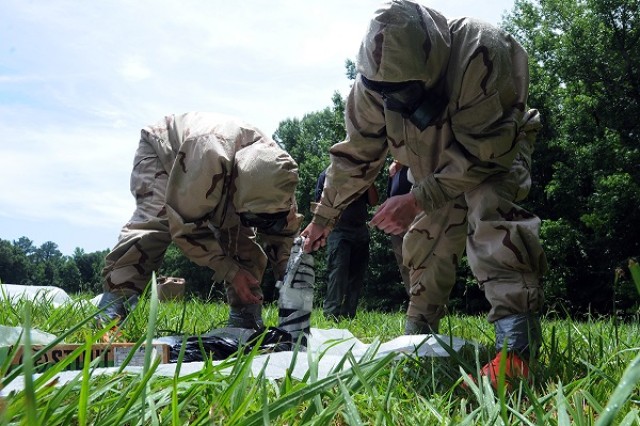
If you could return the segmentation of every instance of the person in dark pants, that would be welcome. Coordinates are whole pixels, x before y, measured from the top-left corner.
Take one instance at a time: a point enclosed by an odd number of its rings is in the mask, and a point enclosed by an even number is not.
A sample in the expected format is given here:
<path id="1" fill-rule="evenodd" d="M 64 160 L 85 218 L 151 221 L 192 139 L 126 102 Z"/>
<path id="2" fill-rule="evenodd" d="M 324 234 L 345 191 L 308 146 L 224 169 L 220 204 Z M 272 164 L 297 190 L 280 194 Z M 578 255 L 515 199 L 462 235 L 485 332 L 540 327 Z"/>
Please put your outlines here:
<path id="1" fill-rule="evenodd" d="M 368 214 L 368 206 L 378 204 L 378 194 L 375 185 L 371 185 L 368 189 L 352 202 L 342 213 L 327 241 L 327 266 L 328 274 L 327 291 L 323 307 L 325 316 L 331 318 L 352 318 L 356 316 L 357 307 L 369 260 L 369 246 L 370 236 L 367 224 Z M 316 202 L 320 200 L 323 191 L 326 174 L 325 169 L 318 178 L 315 194 Z"/>
<path id="2" fill-rule="evenodd" d="M 408 178 L 408 167 L 403 165 L 396 160 L 394 160 L 389 167 L 389 179 L 387 191 L 387 198 L 398 195 L 406 194 L 411 191 L 412 185 Z M 410 296 L 411 292 L 410 273 L 408 267 L 404 265 L 402 251 L 402 246 L 405 233 L 399 234 L 389 234 L 390 240 L 394 254 L 401 276 L 407 295 Z"/>

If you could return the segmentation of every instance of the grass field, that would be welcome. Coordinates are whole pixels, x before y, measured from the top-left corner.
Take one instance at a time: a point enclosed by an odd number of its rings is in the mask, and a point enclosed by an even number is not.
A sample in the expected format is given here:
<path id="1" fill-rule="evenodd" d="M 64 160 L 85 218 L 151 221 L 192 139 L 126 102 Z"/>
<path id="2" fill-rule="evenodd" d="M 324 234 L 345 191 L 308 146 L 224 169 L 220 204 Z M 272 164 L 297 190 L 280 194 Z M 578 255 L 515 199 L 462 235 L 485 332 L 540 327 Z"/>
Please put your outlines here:
<path id="1" fill-rule="evenodd" d="M 544 344 L 531 383 L 520 382 L 509 392 L 504 386 L 495 391 L 487 384 L 477 386 L 467 378 L 467 371 L 473 374 L 492 355 L 491 351 L 464 350 L 449 358 L 385 357 L 374 359 L 368 355 L 357 361 L 348 352 L 344 356 L 345 368 L 321 379 L 313 374 L 322 358 L 314 360 L 308 376 L 300 381 L 289 376 L 276 380 L 253 374 L 248 367 L 256 352 L 232 358 L 221 363 L 205 362 L 203 369 L 192 375 L 169 377 L 153 375 L 158 366 L 148 356 L 142 373 L 92 377 L 89 362 L 71 382 L 56 386 L 50 384 L 58 370 L 54 367 L 38 377 L 27 355 L 20 370 L 9 370 L 9 348 L 0 348 L 0 372 L 3 388 L 14 380 L 24 380 L 24 390 L 0 398 L 0 424 L 49 425 L 172 425 L 195 424 L 235 425 L 357 425 L 361 424 L 392 425 L 640 425 L 640 329 L 638 318 L 622 323 L 612 318 L 593 318 L 586 321 L 546 318 L 543 322 Z M 224 325 L 228 312 L 224 304 L 191 300 L 159 304 L 153 293 L 141 302 L 122 329 L 122 340 L 143 342 L 160 335 L 199 334 Z M 100 341 L 106 330 L 97 329 L 92 319 L 96 308 L 78 296 L 76 302 L 56 308 L 45 300 L 37 302 L 0 303 L 0 325 L 30 327 L 57 335 L 67 343 Z M 320 310 L 314 310 L 311 322 L 313 328 L 346 328 L 362 341 L 373 346 L 403 334 L 404 315 L 360 311 L 355 319 L 336 322 L 326 320 Z M 493 328 L 481 317 L 450 316 L 443 321 L 441 333 L 474 341 L 492 349 Z M 277 325 L 277 307 L 268 305 L 264 316 L 267 325 Z"/>

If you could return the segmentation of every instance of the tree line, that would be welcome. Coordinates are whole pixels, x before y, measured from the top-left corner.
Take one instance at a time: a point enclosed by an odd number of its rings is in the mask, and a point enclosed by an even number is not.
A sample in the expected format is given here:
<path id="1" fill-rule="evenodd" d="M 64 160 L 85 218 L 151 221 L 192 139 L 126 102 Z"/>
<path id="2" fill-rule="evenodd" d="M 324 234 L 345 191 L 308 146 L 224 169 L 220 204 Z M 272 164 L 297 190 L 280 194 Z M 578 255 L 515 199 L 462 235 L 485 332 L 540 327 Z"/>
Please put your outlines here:
<path id="1" fill-rule="evenodd" d="M 543 221 L 541 233 L 550 268 L 544 283 L 548 310 L 572 314 L 584 312 L 612 313 L 613 308 L 633 313 L 640 302 L 629 277 L 615 275 L 617 271 L 625 271 L 628 259 L 640 255 L 640 21 L 640 0 L 516 0 L 512 11 L 503 17 L 502 27 L 513 35 L 529 52 L 531 79 L 529 105 L 540 110 L 544 127 L 537 141 L 532 173 L 533 188 L 524 206 L 537 214 Z M 101 292 L 100 273 L 106 252 L 85 253 L 80 247 L 70 256 L 63 256 L 52 241 L 35 248 L 27 237 L 14 241 L 0 240 L 0 281 L 19 284 L 56 285 L 70 292 Z M 318 175 L 328 164 L 328 147 L 344 138 L 344 99 L 336 92 L 325 109 L 282 121 L 273 136 L 298 162 L 300 178 L 296 196 L 306 224 L 310 219 L 309 209 Z M 387 235 L 372 230 L 370 267 L 361 302 L 365 308 L 385 310 L 404 309 L 406 298 Z M 223 293 L 221 284 L 211 285 L 211 271 L 189 262 L 175 246 L 170 246 L 159 274 L 181 276 L 189 282 L 188 292 L 198 297 L 221 298 Z M 468 313 L 483 312 L 487 305 L 463 258 L 450 309 Z M 322 297 L 326 273 L 322 250 L 317 256 L 318 297 Z M 267 300 L 276 300 L 273 276 L 267 270 L 264 283 Z M 384 201 L 388 176 L 385 170 L 375 182 Z M 346 60 L 346 78 L 355 78 L 354 63 Z"/>

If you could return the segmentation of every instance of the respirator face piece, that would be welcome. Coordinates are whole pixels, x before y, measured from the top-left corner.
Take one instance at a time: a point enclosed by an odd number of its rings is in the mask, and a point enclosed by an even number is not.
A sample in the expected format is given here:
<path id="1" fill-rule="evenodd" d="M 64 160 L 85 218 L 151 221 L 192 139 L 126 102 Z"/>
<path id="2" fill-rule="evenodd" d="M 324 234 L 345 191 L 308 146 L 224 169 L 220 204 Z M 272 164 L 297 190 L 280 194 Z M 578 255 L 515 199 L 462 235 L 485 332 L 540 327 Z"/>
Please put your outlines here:
<path id="1" fill-rule="evenodd" d="M 386 109 L 392 111 L 399 113 L 422 131 L 424 131 L 440 114 L 446 105 L 446 101 L 431 91 L 426 90 L 422 82 L 416 80 L 404 82 L 384 82 L 372 81 L 361 75 L 362 81 L 366 88 L 380 94 L 381 95 Z"/>
<path id="2" fill-rule="evenodd" d="M 283 211 L 285 212 L 271 213 L 253 213 L 249 212 L 239 213 L 241 223 L 245 226 L 250 227 L 254 227 L 263 232 L 269 234 L 276 234 L 282 231 L 288 224 L 287 218 L 289 211 Z"/>

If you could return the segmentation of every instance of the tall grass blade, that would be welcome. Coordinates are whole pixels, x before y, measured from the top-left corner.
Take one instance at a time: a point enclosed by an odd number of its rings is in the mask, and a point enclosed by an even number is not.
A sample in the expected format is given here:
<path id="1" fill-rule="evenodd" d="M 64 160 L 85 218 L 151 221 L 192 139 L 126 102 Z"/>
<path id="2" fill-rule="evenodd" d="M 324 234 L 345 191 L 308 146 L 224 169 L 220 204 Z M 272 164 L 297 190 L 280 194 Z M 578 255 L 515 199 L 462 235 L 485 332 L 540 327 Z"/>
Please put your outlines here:
<path id="1" fill-rule="evenodd" d="M 159 306 L 157 283 L 155 271 L 152 273 L 151 284 L 151 292 L 149 314 L 149 318 L 147 328 L 145 347 L 143 373 L 146 376 L 150 368 L 152 361 L 152 356 L 155 352 L 152 346 L 156 328 Z M 149 377 L 149 382 L 146 383 L 141 394 L 141 423 L 144 423 L 144 417 L 147 410 L 145 404 L 147 390 L 153 377 Z"/>
<path id="2" fill-rule="evenodd" d="M 91 356 L 91 341 L 86 341 L 84 348 L 84 365 L 82 371 L 82 380 L 78 405 L 78 425 L 85 426 L 87 423 L 88 398 L 91 391 L 90 382 L 90 364 L 89 360 Z"/>
<path id="3" fill-rule="evenodd" d="M 31 345 L 31 312 L 29 306 L 25 306 L 24 313 L 24 324 L 25 332 L 24 337 L 23 360 L 23 370 L 25 386 L 24 395 L 25 393 L 25 409 L 26 425 L 34 425 L 38 424 L 37 417 L 37 403 L 35 395 L 35 389 L 33 381 L 34 368 Z"/>
<path id="4" fill-rule="evenodd" d="M 633 280 L 635 284 L 637 290 L 640 295 L 640 266 L 635 259 L 630 259 L 628 262 L 628 266 Z"/>
<path id="5" fill-rule="evenodd" d="M 179 378 L 183 360 L 186 349 L 187 335 L 185 334 L 181 345 L 176 365 L 175 372 L 173 379 L 171 408 L 172 418 L 173 425 L 176 426 L 180 424 L 179 408 L 178 397 L 178 386 L 180 382 Z"/>
<path id="6" fill-rule="evenodd" d="M 638 416 L 638 411 L 637 409 L 633 409 L 627 414 L 621 422 L 619 426 L 631 426 L 635 425 L 640 424 L 640 416 Z"/>
<path id="7" fill-rule="evenodd" d="M 358 412 L 358 410 L 353 400 L 350 395 L 349 391 L 342 380 L 338 380 L 338 384 L 342 398 L 344 402 L 345 409 L 344 414 L 345 419 L 349 425 L 362 425 L 363 422 Z"/>
<path id="8" fill-rule="evenodd" d="M 615 418 L 624 404 L 627 402 L 631 393 L 635 391 L 637 386 L 640 381 L 640 354 L 633 359 L 630 365 L 626 369 L 600 417 L 598 419 L 595 425 L 598 426 L 604 426 L 614 424 Z"/>
<path id="9" fill-rule="evenodd" d="M 566 399 L 564 395 L 563 388 L 561 383 L 559 383 L 557 392 L 556 396 L 557 410 L 556 408 L 557 414 L 557 420 L 559 426 L 571 426 L 571 420 L 567 412 L 567 403 Z"/>
<path id="10" fill-rule="evenodd" d="M 310 400 L 336 386 L 339 380 L 345 380 L 354 376 L 352 369 L 341 372 L 330 375 L 325 378 L 309 384 L 279 398 L 271 403 L 268 408 L 270 418 L 274 419 L 289 410 L 297 410 L 302 403 Z M 365 377 L 367 381 L 371 381 L 375 377 L 394 359 L 395 354 L 390 354 L 384 357 L 359 365 L 366 372 Z M 244 426 L 256 425 L 261 425 L 265 414 L 261 411 L 248 416 L 242 424 Z M 314 424 L 317 417 L 313 419 Z"/>

